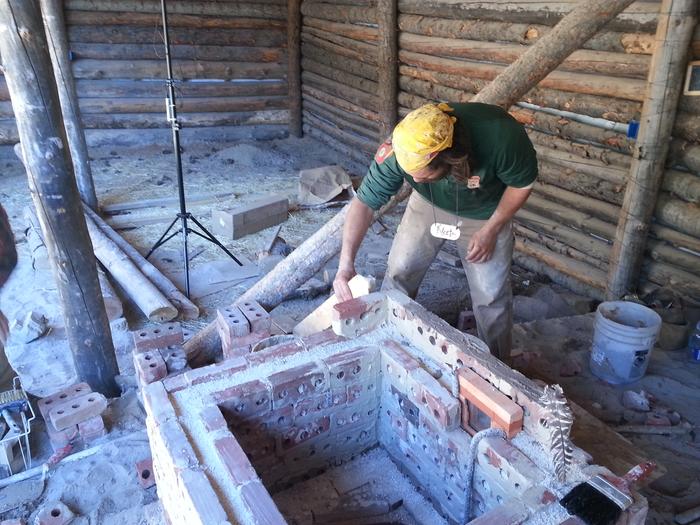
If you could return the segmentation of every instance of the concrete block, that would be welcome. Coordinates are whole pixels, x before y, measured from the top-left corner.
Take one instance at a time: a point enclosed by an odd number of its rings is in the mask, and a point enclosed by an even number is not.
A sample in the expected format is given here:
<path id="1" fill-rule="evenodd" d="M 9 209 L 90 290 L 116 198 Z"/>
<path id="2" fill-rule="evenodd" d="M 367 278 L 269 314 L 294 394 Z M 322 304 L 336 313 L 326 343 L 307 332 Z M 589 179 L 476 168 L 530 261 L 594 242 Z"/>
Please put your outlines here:
<path id="1" fill-rule="evenodd" d="M 35 525 L 64 525 L 70 523 L 75 516 L 74 514 L 66 505 L 59 501 L 47 502 L 39 511 L 35 519 Z"/>
<path id="2" fill-rule="evenodd" d="M 140 383 L 143 386 L 165 378 L 167 375 L 167 368 L 166 363 L 159 350 L 151 350 L 138 353 L 134 353 L 133 357 L 135 369 Z"/>
<path id="3" fill-rule="evenodd" d="M 163 348 L 173 345 L 182 345 L 184 342 L 183 330 L 179 322 L 171 322 L 161 324 L 154 327 L 146 328 L 132 332 L 136 353 Z"/>
<path id="4" fill-rule="evenodd" d="M 522 429 L 523 419 L 523 409 L 512 400 L 474 372 L 463 367 L 459 372 L 460 396 L 476 406 L 480 410 L 491 418 L 491 425 L 503 429 L 511 439 Z"/>
<path id="5" fill-rule="evenodd" d="M 156 483 L 153 471 L 153 463 L 151 458 L 147 458 L 136 463 L 136 468 L 137 478 L 139 483 L 142 488 L 147 489 L 151 487 Z"/>
<path id="6" fill-rule="evenodd" d="M 227 239 L 238 239 L 245 236 L 282 223 L 287 220 L 289 204 L 288 198 L 278 195 L 272 195 L 254 201 L 228 210 L 212 210 L 212 232 Z"/>
<path id="7" fill-rule="evenodd" d="M 108 407 L 108 401 L 102 394 L 93 392 L 85 394 L 63 402 L 54 406 L 49 413 L 49 417 L 54 428 L 60 431 L 74 426 L 90 418 L 100 415 Z"/>
<path id="8" fill-rule="evenodd" d="M 83 383 L 78 383 L 61 390 L 50 396 L 40 399 L 37 404 L 39 410 L 42 417 L 45 421 L 47 420 L 49 411 L 55 406 L 67 400 L 92 392 L 91 388 L 87 383 L 81 382 Z"/>

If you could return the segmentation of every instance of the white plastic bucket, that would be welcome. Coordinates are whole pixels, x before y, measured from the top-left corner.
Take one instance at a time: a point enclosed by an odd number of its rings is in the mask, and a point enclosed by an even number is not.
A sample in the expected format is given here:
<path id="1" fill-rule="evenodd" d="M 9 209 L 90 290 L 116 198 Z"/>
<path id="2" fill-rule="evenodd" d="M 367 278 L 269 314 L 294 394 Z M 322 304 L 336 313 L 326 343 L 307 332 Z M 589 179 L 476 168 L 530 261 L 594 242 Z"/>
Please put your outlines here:
<path id="1" fill-rule="evenodd" d="M 650 358 L 651 352 L 659 334 L 662 322 L 661 317 L 654 311 L 637 303 L 622 301 L 613 301 L 600 304 L 596 312 L 593 341 L 590 362 L 590 368 L 594 375 L 612 384 L 623 384 L 638 380 L 645 374 Z"/>

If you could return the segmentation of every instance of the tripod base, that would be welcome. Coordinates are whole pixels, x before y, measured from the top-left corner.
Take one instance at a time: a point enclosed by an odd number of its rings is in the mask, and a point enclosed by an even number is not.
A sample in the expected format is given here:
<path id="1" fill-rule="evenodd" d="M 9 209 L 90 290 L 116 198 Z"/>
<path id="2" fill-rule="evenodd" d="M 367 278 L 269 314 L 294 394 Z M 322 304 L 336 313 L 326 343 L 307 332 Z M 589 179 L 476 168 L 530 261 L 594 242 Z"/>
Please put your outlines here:
<path id="1" fill-rule="evenodd" d="M 173 238 L 184 232 L 183 239 L 183 255 L 185 274 L 186 294 L 189 299 L 190 296 L 189 260 L 188 247 L 188 235 L 194 234 L 217 246 L 239 265 L 243 266 L 240 260 L 234 256 L 232 252 L 228 249 L 204 226 L 189 212 L 175 214 L 176 216 L 155 244 L 151 248 L 146 256 L 146 260 L 151 256 L 153 252 Z M 175 226 L 179 219 L 181 226 L 175 232 L 170 233 Z M 192 228 L 187 224 L 190 220 L 200 231 Z"/>

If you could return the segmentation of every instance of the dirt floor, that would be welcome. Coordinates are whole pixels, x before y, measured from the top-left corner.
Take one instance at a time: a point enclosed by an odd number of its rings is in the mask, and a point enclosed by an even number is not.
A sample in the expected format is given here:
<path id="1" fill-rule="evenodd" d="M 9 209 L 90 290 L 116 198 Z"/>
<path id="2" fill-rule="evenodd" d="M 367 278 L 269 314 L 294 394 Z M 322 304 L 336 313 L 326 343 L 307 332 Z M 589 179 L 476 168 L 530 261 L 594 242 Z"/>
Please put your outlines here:
<path id="1" fill-rule="evenodd" d="M 655 350 L 647 376 L 637 383 L 616 388 L 592 377 L 587 366 L 593 330 L 592 301 L 573 295 L 515 266 L 513 270 L 517 320 L 529 322 L 518 325 L 514 332 L 516 347 L 521 350 L 517 366 L 529 376 L 562 385 L 568 397 L 611 426 L 640 425 L 650 416 L 623 408 L 621 401 L 624 390 L 645 391 L 653 397 L 651 412 L 670 418 L 675 435 L 623 434 L 641 451 L 664 466 L 668 472 L 644 491 L 652 508 L 648 524 L 670 523 L 674 513 L 700 504 L 700 441 L 694 428 L 700 418 L 700 366 L 691 367 L 684 353 Z M 0 489 L 0 519 L 15 517 L 32 518 L 41 506 L 60 499 L 78 516 L 74 524 L 162 524 L 162 516 L 154 487 L 145 490 L 139 485 L 134 464 L 149 455 L 142 410 L 135 389 L 131 388 L 120 398 L 112 401 L 106 415 L 109 434 L 96 442 L 97 449 L 87 457 L 59 464 L 45 475 Z M 185 145 L 183 157 L 187 196 L 221 195 L 214 203 L 190 206 L 190 211 L 209 228 L 211 210 L 229 208 L 277 192 L 295 199 L 299 170 L 339 162 L 336 153 L 310 138 L 261 141 L 242 141 L 235 144 L 204 143 Z M 176 196 L 174 157 L 169 147 L 128 149 L 104 146 L 91 150 L 95 183 L 101 205 Z M 35 277 L 24 236 L 23 208 L 32 204 L 22 166 L 7 149 L 0 155 L 0 201 L 8 211 L 20 252 L 20 266 L 0 295 L 0 304 L 9 319 L 20 317 L 30 308 L 42 310 L 57 325 L 62 322 L 57 294 L 50 279 Z M 434 262 L 417 300 L 453 324 L 459 311 L 469 305 L 467 285 L 462 270 L 438 261 Z M 208 324 L 219 307 L 229 304 L 275 263 L 275 259 L 260 260 L 257 275 L 203 288 L 196 300 L 203 312 L 199 320 L 182 322 L 192 332 Z M 382 277 L 391 240 L 402 211 L 401 207 L 371 230 L 357 259 L 358 272 Z M 333 216 L 338 209 L 293 211 L 279 233 L 289 245 L 296 246 Z M 165 221 L 120 232 L 144 254 L 167 226 L 176 211 L 175 207 L 132 211 L 130 218 L 161 216 Z M 219 249 L 194 238 L 191 250 L 193 275 L 202 280 L 212 266 L 226 259 Z M 324 294 L 312 300 L 298 299 L 284 302 L 272 313 L 281 326 L 291 327 L 325 298 Z M 258 253 L 270 241 L 274 227 L 224 244 L 236 255 L 256 263 Z M 182 265 L 179 240 L 172 240 L 157 252 L 154 263 L 177 280 Z M 52 453 L 41 422 L 36 423 L 31 438 L 36 466 Z M 134 305 L 125 300 L 126 317 L 131 330 L 147 324 Z M 327 275 L 333 275 L 334 261 L 327 265 Z M 320 272 L 318 284 L 325 278 Z"/>

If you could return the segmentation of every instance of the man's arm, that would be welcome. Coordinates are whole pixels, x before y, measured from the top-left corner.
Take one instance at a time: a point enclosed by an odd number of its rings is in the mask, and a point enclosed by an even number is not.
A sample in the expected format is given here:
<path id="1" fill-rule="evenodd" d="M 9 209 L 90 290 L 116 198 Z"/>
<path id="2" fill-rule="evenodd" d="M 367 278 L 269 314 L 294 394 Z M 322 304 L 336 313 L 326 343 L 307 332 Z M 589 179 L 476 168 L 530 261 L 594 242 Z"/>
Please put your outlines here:
<path id="1" fill-rule="evenodd" d="M 355 274 L 354 261 L 362 241 L 372 222 L 373 215 L 374 211 L 355 196 L 350 205 L 343 229 L 342 246 L 339 261 L 339 267 L 334 280 L 333 287 L 339 301 L 342 302 L 353 298 L 348 282 Z"/>
<path id="2" fill-rule="evenodd" d="M 475 233 L 472 237 L 469 244 L 467 258 L 467 262 L 479 263 L 488 261 L 491 257 L 493 253 L 498 235 L 505 224 L 512 219 L 515 214 L 524 204 L 532 191 L 531 187 L 523 188 L 517 188 L 508 186 L 506 189 L 495 211 L 482 228 Z"/>

